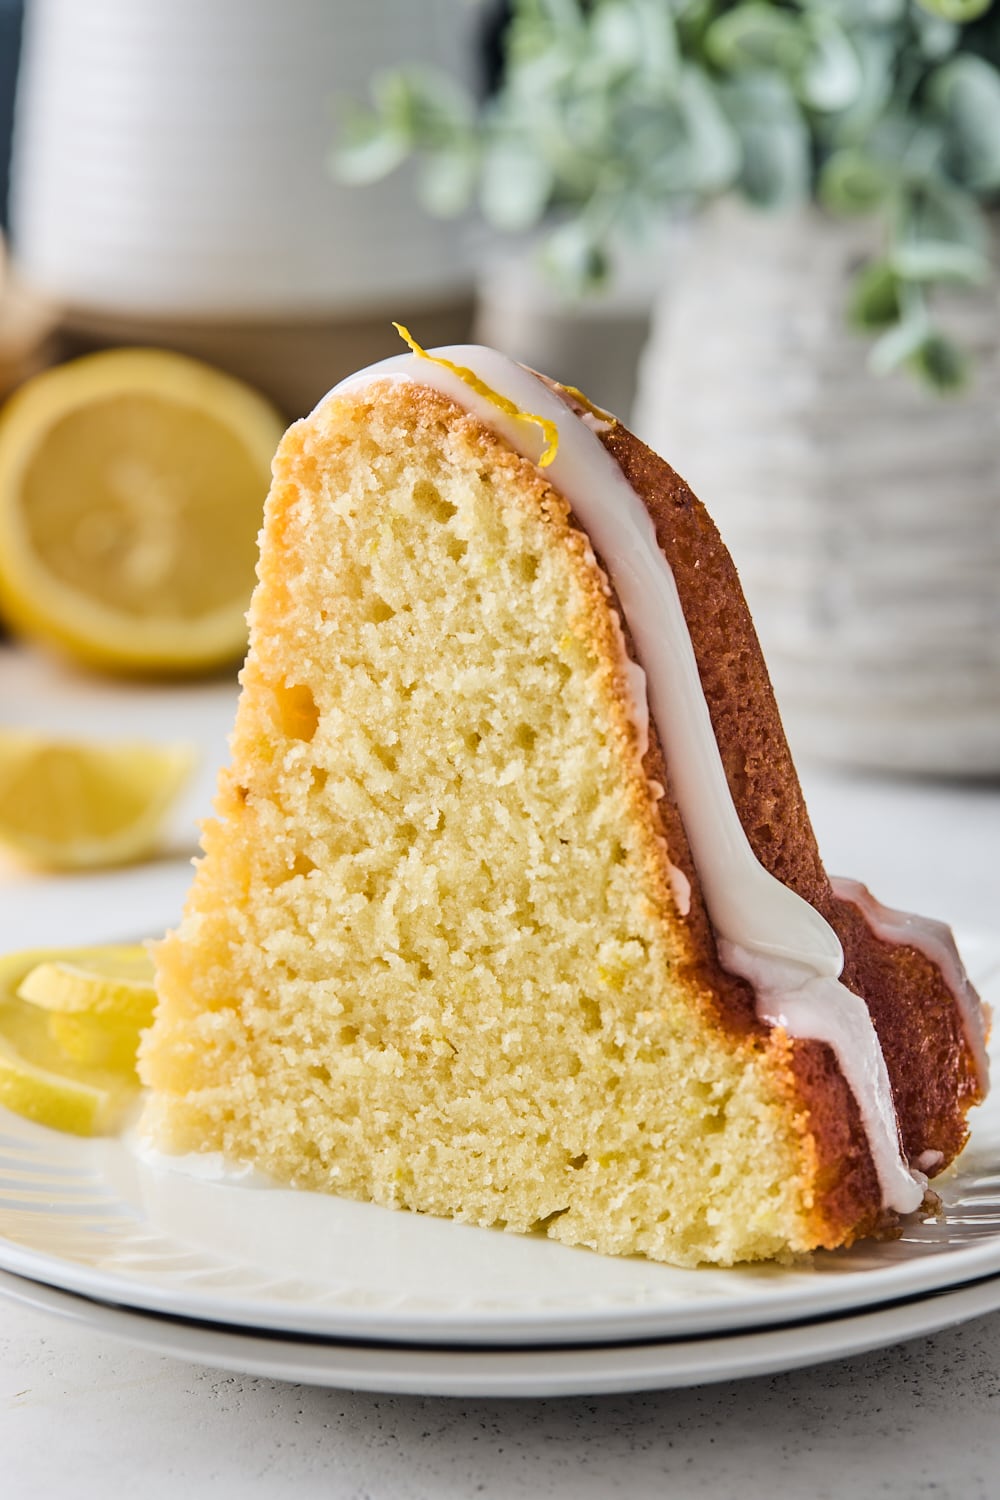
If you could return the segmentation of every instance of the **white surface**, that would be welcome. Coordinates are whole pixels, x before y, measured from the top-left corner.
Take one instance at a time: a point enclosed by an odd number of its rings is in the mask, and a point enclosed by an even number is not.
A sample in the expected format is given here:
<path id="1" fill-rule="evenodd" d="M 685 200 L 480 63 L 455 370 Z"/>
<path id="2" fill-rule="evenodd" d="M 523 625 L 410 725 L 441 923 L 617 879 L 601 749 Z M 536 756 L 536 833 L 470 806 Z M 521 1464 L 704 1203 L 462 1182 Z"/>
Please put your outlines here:
<path id="1" fill-rule="evenodd" d="M 935 1183 L 942 1205 L 934 1219 L 907 1222 L 900 1239 L 814 1257 L 809 1265 L 690 1271 L 633 1258 L 603 1257 L 537 1237 L 510 1235 L 309 1192 L 298 1192 L 205 1176 L 211 1161 L 193 1157 L 188 1171 L 164 1157 L 138 1158 L 118 1139 L 87 1140 L 60 1134 L 0 1110 L 0 1268 L 63 1289 L 136 1308 L 281 1333 L 426 1344 L 526 1345 L 593 1343 L 731 1332 L 865 1308 L 1000 1273 L 1000 1092 L 974 1115 L 972 1139 L 958 1166 Z M 983 941 L 970 968 L 987 1001 L 1000 1001 L 1000 944 Z"/>
<path id="2" fill-rule="evenodd" d="M 72 1493 L 76 1500 L 104 1500 L 142 1484 L 143 1500 L 174 1500 L 185 1493 L 218 1500 L 461 1500 L 604 1499 L 615 1492 L 630 1500 L 732 1500 L 834 1500 L 848 1494 L 855 1500 L 993 1500 L 1000 1463 L 1000 1314 L 889 1350 L 795 1373 L 684 1391 L 531 1403 L 355 1395 L 227 1374 L 136 1349 L 10 1303 L 0 1315 L 0 1440 L 12 1500 L 43 1500 Z M 823 852 L 831 868 L 864 879 L 885 902 L 1000 931 L 1000 788 L 832 775 L 805 769 L 803 778 Z M 9 872 L 0 886 L 0 943 L 71 941 L 139 930 L 172 899 L 178 910 L 189 873 L 180 863 L 147 880 L 142 870 L 116 876 L 112 894 L 105 877 L 57 886 L 22 882 Z M 136 699 L 0 650 L 0 715 L 6 721 L 107 733 L 133 731 Z M 149 732 L 168 738 L 186 734 L 204 744 L 212 762 L 223 754 L 233 689 L 174 689 L 147 701 Z M 212 770 L 207 766 L 190 811 L 207 804 Z"/>
<path id="3" fill-rule="evenodd" d="M 877 1348 L 923 1333 L 931 1333 L 1000 1307 L 1000 1278 L 864 1314 L 726 1337 L 554 1350 L 490 1350 L 420 1349 L 269 1337 L 145 1314 L 93 1301 L 0 1272 L 0 1295 L 153 1352 L 249 1374 L 339 1388 L 417 1395 L 534 1397 L 601 1394 L 692 1386 L 792 1369 Z"/>

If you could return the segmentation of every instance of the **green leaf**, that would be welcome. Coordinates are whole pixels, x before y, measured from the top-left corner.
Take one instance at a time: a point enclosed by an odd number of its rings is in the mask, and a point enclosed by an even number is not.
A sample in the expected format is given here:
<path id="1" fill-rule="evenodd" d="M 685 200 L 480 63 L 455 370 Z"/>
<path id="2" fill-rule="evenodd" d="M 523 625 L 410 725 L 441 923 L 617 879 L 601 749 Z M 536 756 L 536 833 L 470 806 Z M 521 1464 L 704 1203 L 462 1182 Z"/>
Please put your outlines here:
<path id="1" fill-rule="evenodd" d="M 1000 188 L 1000 72 L 983 58 L 965 54 L 954 58 L 935 71 L 927 87 L 928 99 L 943 121 L 946 137 L 948 162 L 953 175 L 979 193 Z"/>
<path id="2" fill-rule="evenodd" d="M 932 14 L 954 23 L 965 23 L 975 19 L 984 14 L 991 6 L 994 0 L 917 0 L 923 9 Z"/>
<path id="3" fill-rule="evenodd" d="M 418 163 L 417 186 L 420 200 L 429 213 L 437 217 L 446 218 L 458 216 L 468 208 L 474 189 L 478 168 L 478 153 L 472 142 L 461 142 L 425 154 Z"/>
<path id="4" fill-rule="evenodd" d="M 810 137 L 805 121 L 788 84 L 774 75 L 750 74 L 734 80 L 720 91 L 720 97 L 742 143 L 743 161 L 739 184 L 748 200 L 762 207 L 773 208 L 804 200 L 808 195 L 811 173 Z"/>
<path id="5" fill-rule="evenodd" d="M 954 393 L 966 385 L 970 374 L 970 360 L 966 353 L 952 340 L 940 333 L 930 332 L 906 362 L 909 368 L 939 393 Z"/>
<path id="6" fill-rule="evenodd" d="M 961 29 L 958 25 L 939 16 L 933 15 L 917 4 L 911 12 L 911 19 L 919 54 L 929 62 L 940 62 L 956 50 L 961 38 Z"/>
<path id="7" fill-rule="evenodd" d="M 675 23 L 669 7 L 660 0 L 632 0 L 641 33 L 641 63 L 643 77 L 648 81 L 669 85 L 677 78 L 681 57 Z"/>
<path id="8" fill-rule="evenodd" d="M 988 260 L 964 245 L 948 241 L 917 240 L 899 244 L 893 249 L 889 258 L 892 269 L 901 280 L 926 283 L 941 282 L 959 283 L 972 286 L 985 285 L 991 278 L 991 268 Z"/>
<path id="9" fill-rule="evenodd" d="M 893 34 L 885 30 L 871 31 L 857 29 L 851 38 L 860 69 L 860 83 L 856 97 L 847 108 L 839 112 L 834 120 L 825 123 L 831 128 L 832 144 L 869 144 L 873 130 L 891 98 L 894 80 L 896 46 Z"/>
<path id="10" fill-rule="evenodd" d="M 856 49 L 844 31 L 831 16 L 821 10 L 805 16 L 805 22 L 809 40 L 809 51 L 798 76 L 797 91 L 804 102 L 816 110 L 833 112 L 846 109 L 859 97 L 863 82 L 862 65 Z"/>
<path id="11" fill-rule="evenodd" d="M 873 333 L 888 329 L 900 321 L 902 314 L 897 275 L 887 260 L 876 260 L 865 266 L 856 276 L 850 290 L 847 311 L 848 322 L 859 331 Z"/>
<path id="12" fill-rule="evenodd" d="M 917 183 L 909 185 L 903 203 L 900 237 L 904 242 L 925 241 L 945 241 L 964 245 L 986 259 L 989 255 L 991 239 L 988 223 L 982 209 L 970 193 L 939 175 L 932 174 Z"/>
<path id="13" fill-rule="evenodd" d="M 903 20 L 911 0 L 817 0 L 818 7 L 833 12 L 841 24 L 855 32 L 866 26 L 882 28 Z"/>
<path id="14" fill-rule="evenodd" d="M 747 127 L 744 141 L 744 163 L 741 181 L 742 189 L 750 201 L 763 208 L 779 208 L 807 197 L 809 165 L 805 135 L 791 129 L 777 130 Z"/>
<path id="15" fill-rule="evenodd" d="M 719 16 L 709 27 L 704 38 L 705 51 L 710 60 L 723 71 L 734 73 L 772 69 L 789 76 L 796 76 L 807 62 L 809 42 L 804 30 L 795 17 L 760 0 L 749 0 Z"/>
<path id="16" fill-rule="evenodd" d="M 563 224 L 549 235 L 543 248 L 543 262 L 564 291 L 573 294 L 596 290 L 606 283 L 610 268 L 610 262 L 605 245 L 592 231 L 583 219 L 577 218 Z"/>
<path id="17" fill-rule="evenodd" d="M 927 319 L 921 314 L 905 318 L 888 329 L 873 345 L 869 358 L 870 366 L 876 374 L 887 374 L 912 359 L 928 337 Z"/>
<path id="18" fill-rule="evenodd" d="M 474 118 L 474 108 L 467 92 L 448 74 L 428 67 L 413 65 L 405 68 L 381 71 L 373 76 L 371 86 L 376 112 L 386 127 L 417 146 L 443 144 L 455 135 L 469 132 Z"/>
<path id="19" fill-rule="evenodd" d="M 344 184 L 359 185 L 372 183 L 385 177 L 404 161 L 411 149 L 409 140 L 393 128 L 386 125 L 376 116 L 358 114 L 345 122 L 339 139 L 331 155 L 330 165 L 335 177 Z"/>
<path id="20" fill-rule="evenodd" d="M 741 160 L 741 148 L 739 138 L 710 83 L 696 67 L 686 65 L 679 80 L 678 103 L 691 159 L 689 178 L 692 188 L 700 194 L 712 194 L 731 185 L 739 173 Z"/>
<path id="21" fill-rule="evenodd" d="M 636 6 L 629 0 L 605 0 L 594 9 L 591 21 L 591 39 L 594 52 L 616 71 L 626 71 L 640 66 L 643 54 L 643 38 L 641 22 Z"/>
<path id="22" fill-rule="evenodd" d="M 847 147 L 832 154 L 822 168 L 818 180 L 818 195 L 821 202 L 831 212 L 842 215 L 857 215 L 869 213 L 885 201 L 893 189 L 894 176 L 884 163 L 869 155 L 862 148 Z"/>
<path id="23" fill-rule="evenodd" d="M 523 231 L 537 223 L 547 207 L 553 186 L 552 167 L 527 134 L 519 138 L 500 138 L 490 143 L 485 153 L 480 184 L 480 204 L 484 217 L 497 228 L 509 232 Z"/>

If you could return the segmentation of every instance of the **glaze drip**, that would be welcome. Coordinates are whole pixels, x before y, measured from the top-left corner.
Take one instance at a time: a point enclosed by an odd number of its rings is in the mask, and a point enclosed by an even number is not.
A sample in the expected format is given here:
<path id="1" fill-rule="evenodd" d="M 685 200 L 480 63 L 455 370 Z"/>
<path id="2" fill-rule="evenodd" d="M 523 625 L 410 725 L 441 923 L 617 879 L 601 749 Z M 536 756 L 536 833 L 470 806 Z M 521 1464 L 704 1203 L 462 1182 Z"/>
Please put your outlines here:
<path id="1" fill-rule="evenodd" d="M 831 883 L 835 896 L 860 908 L 871 931 L 887 943 L 912 947 L 929 959 L 940 971 L 956 1003 L 968 1049 L 972 1059 L 981 1093 L 985 1096 L 989 1083 L 989 1063 L 986 1045 L 986 1018 L 965 972 L 951 930 L 945 923 L 892 909 L 879 902 L 861 882 L 844 877 L 832 877 Z"/>

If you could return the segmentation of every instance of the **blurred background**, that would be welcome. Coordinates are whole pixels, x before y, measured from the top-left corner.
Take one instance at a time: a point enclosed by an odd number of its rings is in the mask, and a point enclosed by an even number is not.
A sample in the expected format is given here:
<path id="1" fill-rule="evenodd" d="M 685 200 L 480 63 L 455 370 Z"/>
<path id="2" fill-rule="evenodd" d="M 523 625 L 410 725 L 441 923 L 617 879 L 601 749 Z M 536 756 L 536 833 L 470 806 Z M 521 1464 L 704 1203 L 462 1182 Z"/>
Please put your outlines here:
<path id="1" fill-rule="evenodd" d="M 89 792 L 107 920 L 91 940 L 145 927 L 150 909 L 173 913 L 184 887 L 193 816 L 206 809 L 231 718 L 269 454 L 281 430 L 349 371 L 399 350 L 391 319 L 406 323 L 424 346 L 477 339 L 587 391 L 665 455 L 704 497 L 740 567 L 796 754 L 807 764 L 977 788 L 1000 780 L 1000 324 L 997 199 L 1000 194 L 1000 7 L 983 0 L 84 0 L 0 0 L 0 204 L 6 242 L 0 320 L 0 730 L 0 841 L 17 855 L 4 889 L 76 892 L 85 839 L 73 830 L 83 786 Z M 202 756 L 162 835 L 114 842 L 157 782 L 152 769 L 130 802 L 93 788 L 121 775 L 52 747 L 68 738 L 88 752 L 119 738 L 194 740 Z M 10 923 L 39 925 L 38 905 L 11 894 Z M 883 779 L 869 795 L 886 806 L 902 783 Z M 126 862 L 162 849 L 138 880 Z"/>

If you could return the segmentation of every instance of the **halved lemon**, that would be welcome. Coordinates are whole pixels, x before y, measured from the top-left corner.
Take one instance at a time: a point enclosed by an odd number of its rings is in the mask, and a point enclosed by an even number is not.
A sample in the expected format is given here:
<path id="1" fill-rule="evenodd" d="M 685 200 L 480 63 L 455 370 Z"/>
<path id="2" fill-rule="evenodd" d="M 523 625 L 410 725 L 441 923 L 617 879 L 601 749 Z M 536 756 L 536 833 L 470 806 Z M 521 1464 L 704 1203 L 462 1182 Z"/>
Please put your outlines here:
<path id="1" fill-rule="evenodd" d="M 51 869 L 79 869 L 125 863 L 152 853 L 160 839 L 167 813 L 194 766 L 197 756 L 190 746 L 132 742 L 96 744 L 56 739 L 26 731 L 0 730 L 0 844 L 28 863 Z"/>
<path id="2" fill-rule="evenodd" d="M 208 669 L 239 658 L 245 648 L 245 613 L 254 581 L 257 536 L 270 477 L 270 462 L 285 424 L 268 402 L 246 385 L 200 362 L 160 349 L 120 349 L 87 356 L 34 377 L 9 401 L 0 418 L 0 607 L 16 630 L 62 647 L 80 659 L 119 671 L 180 673 Z"/>

